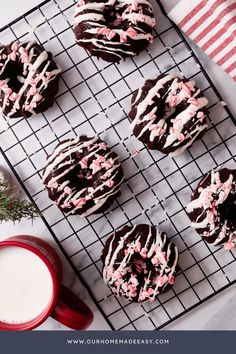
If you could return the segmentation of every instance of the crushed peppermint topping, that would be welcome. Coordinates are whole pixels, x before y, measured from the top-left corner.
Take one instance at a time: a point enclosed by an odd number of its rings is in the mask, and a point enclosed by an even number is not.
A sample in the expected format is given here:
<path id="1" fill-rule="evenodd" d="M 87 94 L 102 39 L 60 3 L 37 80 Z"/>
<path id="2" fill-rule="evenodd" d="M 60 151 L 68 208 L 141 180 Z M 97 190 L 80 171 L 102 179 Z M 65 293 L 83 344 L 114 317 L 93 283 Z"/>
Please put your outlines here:
<path id="1" fill-rule="evenodd" d="M 227 211 L 234 213 L 233 205 L 230 207 L 223 208 L 227 203 L 229 197 L 229 204 L 232 197 L 234 201 L 234 196 L 236 192 L 235 176 L 229 170 L 225 169 L 222 170 L 212 171 L 205 177 L 203 177 L 202 182 L 200 182 L 196 197 L 191 201 L 187 207 L 187 213 L 191 214 L 196 210 L 200 210 L 196 214 L 196 219 L 192 220 L 192 226 L 198 229 L 202 230 L 202 235 L 207 238 L 210 236 L 215 245 L 224 243 L 224 248 L 228 250 L 234 248 L 236 245 L 236 236 L 233 225 L 233 233 L 232 230 L 232 221 L 230 221 L 230 215 L 227 215 Z M 223 220 L 222 219 L 221 213 L 224 208 L 226 210 L 226 214 Z M 220 179 L 226 174 L 227 180 L 224 176 L 224 182 Z M 205 186 L 203 181 L 208 181 L 208 182 Z M 199 215 L 201 215 L 201 221 L 198 220 Z"/>
<path id="2" fill-rule="evenodd" d="M 105 257 L 103 272 L 104 279 L 111 287 L 112 291 L 118 295 L 122 295 L 131 300 L 135 297 L 139 302 L 148 300 L 152 301 L 156 300 L 158 294 L 169 284 L 173 285 L 175 280 L 174 275 L 176 262 L 169 263 L 170 254 L 164 251 L 163 248 L 166 247 L 166 238 L 162 238 L 162 234 L 158 234 L 156 238 L 153 228 L 152 233 L 149 231 L 148 236 L 143 233 L 142 229 L 135 229 L 139 225 L 135 226 L 123 236 L 119 238 L 118 233 L 108 239 L 108 244 L 105 248 L 108 252 Z M 113 247 L 114 238 L 116 238 L 116 242 Z M 175 258 L 178 257 L 176 252 Z"/>
<path id="3" fill-rule="evenodd" d="M 172 107 L 177 106 L 179 101 L 179 99 L 178 95 L 172 95 L 169 100 L 169 106 Z"/>

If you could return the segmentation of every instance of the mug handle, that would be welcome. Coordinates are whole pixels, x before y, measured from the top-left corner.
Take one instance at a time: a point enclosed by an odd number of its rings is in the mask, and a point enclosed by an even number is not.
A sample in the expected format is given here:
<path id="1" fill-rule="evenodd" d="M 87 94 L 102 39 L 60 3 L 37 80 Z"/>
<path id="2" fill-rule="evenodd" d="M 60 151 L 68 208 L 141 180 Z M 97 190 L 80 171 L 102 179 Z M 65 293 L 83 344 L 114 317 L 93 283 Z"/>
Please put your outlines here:
<path id="1" fill-rule="evenodd" d="M 86 304 L 76 295 L 73 292 L 63 285 L 62 284 L 60 291 L 57 304 L 51 315 L 57 321 L 66 326 L 76 330 L 83 330 L 89 327 L 92 322 L 94 317 L 92 312 Z"/>

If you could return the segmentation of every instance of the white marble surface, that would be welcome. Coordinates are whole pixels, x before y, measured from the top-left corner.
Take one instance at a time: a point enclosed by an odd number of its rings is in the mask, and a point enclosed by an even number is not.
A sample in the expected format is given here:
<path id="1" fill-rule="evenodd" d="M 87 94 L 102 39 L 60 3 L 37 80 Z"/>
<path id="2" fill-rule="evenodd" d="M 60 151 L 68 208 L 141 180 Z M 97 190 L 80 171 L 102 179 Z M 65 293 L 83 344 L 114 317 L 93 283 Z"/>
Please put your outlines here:
<path id="1" fill-rule="evenodd" d="M 233 286 L 212 299 L 179 319 L 166 328 L 179 330 L 184 329 L 236 329 L 236 317 L 231 314 L 235 312 L 236 294 L 236 288 Z M 222 71 L 211 61 L 207 58 L 208 57 L 194 46 L 202 63 L 232 111 L 236 114 L 236 108 L 235 93 L 236 85 L 229 76 Z M 92 308 L 95 315 L 95 319 L 90 329 L 107 329 L 109 328 L 97 309 L 90 299 L 86 292 L 79 283 L 70 267 L 61 254 L 64 270 L 64 282 L 78 293 Z M 51 238 L 42 222 L 38 221 L 33 224 L 33 228 L 30 222 L 24 221 L 19 224 L 14 225 L 10 223 L 5 223 L 0 226 L 0 240 L 4 239 L 10 235 L 23 233 L 27 230 L 31 230 L 32 234 L 38 235 L 52 242 Z M 41 2 L 40 0 L 11 0 L 4 3 L 0 13 L 0 26 L 2 26 L 19 15 L 23 13 L 31 7 Z M 52 330 L 61 330 L 68 329 L 50 318 L 37 329 L 41 330 L 45 329 Z M 163 0 L 163 4 L 167 6 L 168 11 L 178 0 L 169 1 Z M 4 162 L 0 156 L 0 164 L 4 166 Z"/>

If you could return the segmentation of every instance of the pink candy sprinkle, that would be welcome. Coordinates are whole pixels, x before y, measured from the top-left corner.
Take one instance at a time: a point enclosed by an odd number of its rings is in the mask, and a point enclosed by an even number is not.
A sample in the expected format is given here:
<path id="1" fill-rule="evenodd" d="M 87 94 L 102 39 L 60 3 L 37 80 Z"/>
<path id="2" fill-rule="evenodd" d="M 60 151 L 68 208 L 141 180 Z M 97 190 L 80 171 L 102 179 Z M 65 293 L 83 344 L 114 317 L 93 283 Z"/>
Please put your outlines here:
<path id="1" fill-rule="evenodd" d="M 29 55 L 27 49 L 23 47 L 21 47 L 20 46 L 19 51 L 21 55 L 21 62 L 24 63 L 29 63 Z"/>
<path id="2" fill-rule="evenodd" d="M 126 32 L 122 31 L 120 34 L 120 42 L 122 43 L 126 43 L 127 41 L 127 39 Z"/>
<path id="3" fill-rule="evenodd" d="M 178 135 L 178 140 L 181 142 L 185 140 L 185 138 L 184 134 L 180 133 Z"/>
<path id="4" fill-rule="evenodd" d="M 155 120 L 156 119 L 156 115 L 152 112 L 150 112 L 146 117 L 147 120 Z"/>
<path id="5" fill-rule="evenodd" d="M 200 110 L 197 114 L 197 118 L 201 120 L 205 117 L 204 113 L 201 111 Z"/>
<path id="6" fill-rule="evenodd" d="M 137 292 L 136 289 L 132 289 L 129 293 L 130 296 L 132 297 L 136 297 L 137 296 Z"/>
<path id="7" fill-rule="evenodd" d="M 67 203 L 65 204 L 60 205 L 61 208 L 65 209 L 66 208 L 70 208 L 71 206 L 71 205 Z M 56 204 L 58 205 L 60 203 L 57 202 Z"/>
<path id="8" fill-rule="evenodd" d="M 102 167 L 103 167 L 107 170 L 111 168 L 112 167 L 114 163 L 112 159 L 108 159 L 110 160 L 105 161 L 102 163 Z"/>
<path id="9" fill-rule="evenodd" d="M 80 166 L 81 164 L 82 169 L 86 169 L 88 167 L 88 163 L 86 158 L 85 157 L 81 159 L 83 160 L 80 161 Z"/>
<path id="10" fill-rule="evenodd" d="M 151 260 L 152 264 L 157 265 L 159 264 L 159 259 L 156 254 Z"/>
<path id="11" fill-rule="evenodd" d="M 17 97 L 18 99 L 18 94 L 14 92 L 9 96 L 9 99 L 12 101 L 16 101 Z"/>
<path id="12" fill-rule="evenodd" d="M 14 52 L 10 53 L 9 56 L 10 60 L 15 61 L 16 61 L 16 53 Z"/>
<path id="13" fill-rule="evenodd" d="M 149 288 L 148 291 L 149 295 L 152 295 L 154 292 L 155 291 L 151 288 Z"/>
<path id="14" fill-rule="evenodd" d="M 16 52 L 18 51 L 18 47 L 17 42 L 15 42 L 11 45 L 11 49 L 12 51 L 9 55 L 10 60 L 15 61 L 16 59 Z"/>
<path id="15" fill-rule="evenodd" d="M 37 85 L 37 81 L 35 79 L 31 79 L 30 82 L 31 85 L 33 86 Z"/>
<path id="16" fill-rule="evenodd" d="M 92 167 L 92 173 L 93 175 L 100 171 L 101 169 L 101 168 L 100 164 L 94 164 L 90 166 Z"/>
<path id="17" fill-rule="evenodd" d="M 141 243 L 138 241 L 135 242 L 135 247 L 134 248 L 135 252 L 140 252 L 141 250 Z"/>
<path id="18" fill-rule="evenodd" d="M 153 124 L 149 126 L 149 130 L 153 131 L 157 136 L 160 136 L 162 133 L 163 135 L 164 129 L 159 127 L 158 125 L 154 124 Z"/>
<path id="19" fill-rule="evenodd" d="M 105 179 L 109 177 L 110 177 L 111 173 L 110 169 L 109 171 L 108 169 L 106 173 L 105 172 L 102 178 Z"/>
<path id="20" fill-rule="evenodd" d="M 5 81 L 0 81 L 0 90 L 1 90 L 7 95 L 11 95 L 12 93 L 12 89 L 8 87 L 7 82 Z"/>
<path id="21" fill-rule="evenodd" d="M 159 287 L 160 287 L 164 285 L 164 284 L 168 282 L 168 277 L 166 275 L 162 275 L 164 276 L 160 276 L 159 279 L 158 277 L 156 282 L 158 286 Z"/>
<path id="22" fill-rule="evenodd" d="M 140 254 L 143 258 L 147 258 L 147 248 L 142 248 L 140 252 Z"/>
<path id="23" fill-rule="evenodd" d="M 116 34 L 116 32 L 112 30 L 109 30 L 111 31 L 107 34 L 107 38 L 110 40 L 114 38 Z"/>
<path id="24" fill-rule="evenodd" d="M 85 5 L 85 1 L 83 0 L 79 0 L 78 5 L 81 6 Z"/>
<path id="25" fill-rule="evenodd" d="M 30 87 L 29 91 L 28 92 L 28 96 L 32 96 L 36 94 L 37 92 L 36 87 Z"/>
<path id="26" fill-rule="evenodd" d="M 93 175 L 99 171 L 101 170 L 101 168 L 100 163 L 95 160 L 96 161 L 92 161 L 94 162 L 89 166 L 92 168 L 92 173 Z"/>
<path id="27" fill-rule="evenodd" d="M 131 13 L 133 9 L 132 10 L 132 5 L 129 5 L 126 10 L 127 11 L 130 13 Z"/>
<path id="28" fill-rule="evenodd" d="M 190 98 L 191 96 L 190 85 L 187 83 L 179 82 L 178 84 L 178 88 L 183 91 L 184 94 L 186 98 Z"/>
<path id="29" fill-rule="evenodd" d="M 122 275 L 118 270 L 114 272 L 114 278 L 117 280 L 122 278 Z"/>
<path id="30" fill-rule="evenodd" d="M 86 203 L 86 199 L 84 198 L 79 198 L 79 199 L 74 201 L 73 199 L 72 203 L 77 207 L 84 205 Z"/>
<path id="31" fill-rule="evenodd" d="M 169 106 L 172 107 L 176 106 L 178 104 L 179 98 L 177 95 L 173 95 L 169 100 Z"/>
<path id="32" fill-rule="evenodd" d="M 230 250 L 236 247 L 236 244 L 232 242 L 228 241 L 229 242 L 225 243 L 224 248 L 226 250 Z"/>
<path id="33" fill-rule="evenodd" d="M 97 28 L 97 33 L 100 34 L 104 35 L 105 36 L 110 40 L 117 34 L 112 30 L 106 27 L 100 27 L 102 28 Z"/>
<path id="34" fill-rule="evenodd" d="M 195 106 L 199 106 L 199 104 L 198 100 L 193 97 L 189 98 L 187 102 Z"/>
<path id="35" fill-rule="evenodd" d="M 13 52 L 17 52 L 18 48 L 17 42 L 15 42 L 11 45 L 11 49 Z"/>
<path id="36" fill-rule="evenodd" d="M 142 292 L 142 294 L 140 294 L 139 299 L 139 301 L 142 301 L 146 299 L 146 295 Z"/>
<path id="37" fill-rule="evenodd" d="M 128 290 L 128 286 L 127 282 L 124 282 L 121 286 L 122 290 L 124 290 L 126 292 Z"/>
<path id="38" fill-rule="evenodd" d="M 131 27 L 129 27 L 126 32 L 126 33 L 129 37 L 133 38 L 137 37 L 137 32 Z"/>
<path id="39" fill-rule="evenodd" d="M 165 264 L 166 261 L 165 256 L 165 252 L 160 252 L 160 253 L 155 255 L 151 260 L 152 263 L 157 266 L 157 265 L 164 264 Z"/>
<path id="40" fill-rule="evenodd" d="M 33 98 L 32 101 L 34 102 L 38 102 L 42 100 L 43 96 L 38 93 L 36 93 Z"/>
<path id="41" fill-rule="evenodd" d="M 103 142 L 104 143 L 99 143 L 99 148 L 103 150 L 106 150 L 107 148 L 106 144 Z"/>
<path id="42" fill-rule="evenodd" d="M 114 186 L 114 181 L 112 180 L 108 180 L 106 183 L 106 185 L 110 188 L 112 188 L 113 184 Z"/>
<path id="43" fill-rule="evenodd" d="M 168 278 L 168 280 L 169 284 L 173 285 L 175 280 L 175 277 L 173 275 L 169 275 Z"/>
<path id="44" fill-rule="evenodd" d="M 72 189 L 70 187 L 66 186 L 64 189 L 64 192 L 69 195 L 73 194 L 72 193 Z"/>
<path id="45" fill-rule="evenodd" d="M 98 156 L 96 160 L 95 161 L 99 163 L 105 162 L 105 157 L 103 156 Z"/>

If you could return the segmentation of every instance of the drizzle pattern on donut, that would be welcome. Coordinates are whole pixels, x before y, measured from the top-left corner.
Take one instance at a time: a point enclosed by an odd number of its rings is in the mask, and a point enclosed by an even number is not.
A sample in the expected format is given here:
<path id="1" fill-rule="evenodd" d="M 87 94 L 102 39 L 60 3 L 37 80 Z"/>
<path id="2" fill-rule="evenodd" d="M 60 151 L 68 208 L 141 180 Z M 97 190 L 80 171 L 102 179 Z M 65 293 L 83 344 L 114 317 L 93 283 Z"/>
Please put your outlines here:
<path id="1" fill-rule="evenodd" d="M 9 118 L 24 117 L 28 117 L 34 114 L 44 111 L 52 105 L 54 96 L 58 90 L 59 73 L 62 71 L 52 59 L 52 54 L 45 51 L 43 47 L 35 42 L 13 42 L 12 44 L 0 47 L 0 113 Z"/>
<path id="2" fill-rule="evenodd" d="M 155 20 L 152 7 L 148 0 L 105 0 L 101 1 L 87 0 L 80 0 L 77 5 L 73 21 L 73 28 L 79 45 L 89 50 L 91 54 L 102 58 L 107 61 L 118 62 L 122 59 L 133 56 L 139 53 L 151 42 L 153 41 L 152 30 L 155 25 Z"/>
<path id="3" fill-rule="evenodd" d="M 192 200 L 187 207 L 187 212 L 192 222 L 191 224 L 202 237 L 209 243 L 213 245 L 219 245 L 224 244 L 225 249 L 233 249 L 236 245 L 236 170 L 229 170 L 224 168 L 216 171 L 213 170 L 203 177 L 192 196 Z"/>
<path id="4" fill-rule="evenodd" d="M 115 294 L 136 302 L 151 301 L 155 301 L 161 293 L 167 291 L 174 282 L 178 258 L 178 252 L 177 248 L 172 242 L 168 240 L 166 234 L 158 231 L 155 227 L 143 224 L 132 226 L 127 226 L 115 233 L 107 240 L 101 259 L 103 263 L 103 276 L 104 280 Z"/>
<path id="5" fill-rule="evenodd" d="M 203 134 L 207 127 L 206 120 L 206 107 L 208 101 L 196 86 L 194 81 L 190 81 L 179 74 L 160 75 L 157 79 L 151 80 L 147 80 L 142 88 L 136 90 L 132 98 L 132 104 L 129 116 L 132 121 L 131 125 L 131 129 L 136 137 L 147 145 L 151 149 L 156 149 L 173 157 L 181 153 Z"/>
<path id="6" fill-rule="evenodd" d="M 79 214 L 82 218 L 95 213 L 104 211 L 111 205 L 115 197 L 120 196 L 120 186 L 123 180 L 123 170 L 118 160 L 118 156 L 98 137 L 90 138 L 83 136 L 82 137 L 63 141 L 57 146 L 52 154 L 47 160 L 47 165 L 43 174 L 43 182 L 48 190 L 49 196 L 60 209 L 69 215 L 72 214 Z"/>

